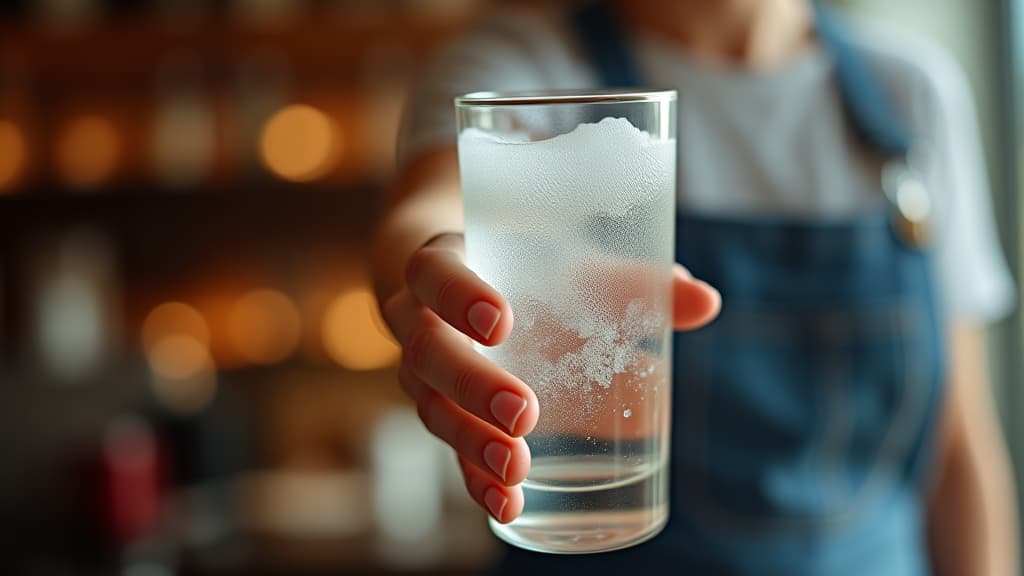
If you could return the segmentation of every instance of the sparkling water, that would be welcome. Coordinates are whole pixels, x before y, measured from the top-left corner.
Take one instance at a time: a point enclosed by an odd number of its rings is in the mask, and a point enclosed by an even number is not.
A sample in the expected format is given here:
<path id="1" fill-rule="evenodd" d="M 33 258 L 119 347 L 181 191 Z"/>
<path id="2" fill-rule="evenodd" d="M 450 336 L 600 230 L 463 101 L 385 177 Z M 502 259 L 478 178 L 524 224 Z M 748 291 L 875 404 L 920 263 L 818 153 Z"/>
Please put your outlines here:
<path id="1" fill-rule="evenodd" d="M 527 439 L 532 455 L 531 472 L 523 485 L 526 506 L 521 517 L 506 526 L 491 521 L 497 535 L 518 546 L 542 551 L 572 553 L 611 550 L 633 544 L 655 535 L 667 520 L 667 459 L 669 438 L 671 277 L 675 199 L 675 140 L 653 138 L 622 118 L 606 118 L 596 124 L 581 124 L 573 132 L 537 142 L 512 134 L 499 137 L 470 127 L 460 133 L 459 150 L 466 220 L 468 265 L 509 299 L 516 322 L 506 343 L 479 351 L 530 385 L 540 400 L 540 421 Z"/>

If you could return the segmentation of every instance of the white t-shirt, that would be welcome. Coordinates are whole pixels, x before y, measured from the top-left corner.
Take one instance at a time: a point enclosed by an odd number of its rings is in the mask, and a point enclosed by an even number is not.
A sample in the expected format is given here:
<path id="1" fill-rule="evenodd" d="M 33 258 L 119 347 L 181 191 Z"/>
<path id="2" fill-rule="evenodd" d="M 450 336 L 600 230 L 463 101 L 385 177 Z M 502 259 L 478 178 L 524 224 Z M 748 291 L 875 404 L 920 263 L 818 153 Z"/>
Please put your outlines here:
<path id="1" fill-rule="evenodd" d="M 844 113 L 830 54 L 822 47 L 810 48 L 781 68 L 764 72 L 710 67 L 695 61 L 682 49 L 653 38 L 635 38 L 633 53 L 646 85 L 678 89 L 679 209 L 712 214 L 771 214 L 827 218 L 855 213 L 880 199 L 879 159 L 858 141 Z M 947 310 L 957 319 L 991 320 L 1006 314 L 1014 302 L 1013 285 L 997 240 L 981 146 L 970 91 L 959 68 L 934 46 L 874 31 L 856 30 L 853 40 L 870 60 L 912 134 L 916 164 L 935 204 L 936 252 L 939 280 Z M 595 69 L 585 56 L 564 12 L 506 9 L 493 12 L 435 56 L 410 95 L 399 146 L 399 162 L 437 145 L 455 144 L 454 96 L 465 92 L 586 88 L 600 84 Z"/>

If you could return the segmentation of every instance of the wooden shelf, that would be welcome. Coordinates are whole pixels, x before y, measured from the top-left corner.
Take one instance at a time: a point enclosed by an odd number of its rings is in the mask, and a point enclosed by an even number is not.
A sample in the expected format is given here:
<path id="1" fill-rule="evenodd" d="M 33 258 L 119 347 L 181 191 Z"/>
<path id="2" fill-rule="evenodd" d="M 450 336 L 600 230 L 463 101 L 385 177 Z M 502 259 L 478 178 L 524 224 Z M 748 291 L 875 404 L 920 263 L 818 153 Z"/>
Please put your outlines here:
<path id="1" fill-rule="evenodd" d="M 47 226 L 61 226 L 80 221 L 91 221 L 117 230 L 165 224 L 197 232 L 208 228 L 220 234 L 235 232 L 246 234 L 274 236 L 296 235 L 306 239 L 319 236 L 336 241 L 363 240 L 384 191 L 383 185 L 369 183 L 346 186 L 291 186 L 274 183 L 255 183 L 250 186 L 177 192 L 142 187 L 114 189 L 98 194 L 77 194 L 51 189 L 32 189 L 10 196 L 0 197 L 0 243 Z"/>
<path id="2" fill-rule="evenodd" d="M 10 84 L 27 78 L 34 88 L 57 88 L 63 86 L 152 89 L 152 74 L 169 55 L 191 55 L 200 60 L 207 75 L 215 80 L 223 78 L 228 69 L 249 59 L 272 58 L 284 63 L 295 77 L 308 81 L 338 84 L 375 76 L 404 73 L 428 51 L 462 27 L 470 15 L 434 19 L 374 10 L 346 12 L 324 9 L 269 25 L 248 24 L 222 15 L 195 19 L 119 18 L 69 30 L 0 23 L 0 77 Z"/>
<path id="3" fill-rule="evenodd" d="M 128 293 L 135 287 L 142 291 L 210 276 L 261 270 L 288 277 L 289 271 L 336 267 L 361 257 L 369 244 L 376 208 L 382 193 L 380 187 L 368 185 L 326 189 L 254 189 L 182 194 L 155 193 L 149 190 L 123 190 L 118 193 L 87 197 L 37 193 L 0 199 L 0 261 L 12 266 L 11 273 L 25 265 L 24 256 L 38 242 L 61 237 L 67 230 L 83 226 L 99 228 L 113 244 Z"/>

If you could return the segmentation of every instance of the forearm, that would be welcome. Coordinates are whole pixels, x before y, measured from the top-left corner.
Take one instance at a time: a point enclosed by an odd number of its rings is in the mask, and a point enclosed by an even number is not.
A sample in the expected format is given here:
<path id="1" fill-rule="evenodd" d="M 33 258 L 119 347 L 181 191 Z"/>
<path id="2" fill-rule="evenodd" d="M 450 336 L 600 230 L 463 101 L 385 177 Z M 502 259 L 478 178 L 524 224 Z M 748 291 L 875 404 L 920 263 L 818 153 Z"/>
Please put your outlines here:
<path id="1" fill-rule="evenodd" d="M 951 450 L 930 502 L 929 521 L 929 544 L 936 574 L 940 576 L 1000 576 L 1017 574 L 1016 533 L 1016 506 L 1005 453 L 986 456 L 965 447 Z"/>
<path id="2" fill-rule="evenodd" d="M 406 170 L 392 194 L 392 198 L 379 220 L 373 244 L 371 261 L 376 295 L 382 303 L 403 286 L 405 265 L 412 253 L 438 234 L 463 231 L 463 212 L 458 180 L 458 168 L 454 148 L 435 151 L 417 160 Z"/>
<path id="3" fill-rule="evenodd" d="M 1018 574 L 1018 527 L 1016 498 L 1010 461 L 998 424 L 998 418 L 990 396 L 985 367 L 984 344 L 980 329 L 957 329 L 953 339 L 953 352 L 948 397 L 942 428 L 935 489 L 929 500 L 929 545 L 936 575 L 945 576 L 1003 576 Z"/>

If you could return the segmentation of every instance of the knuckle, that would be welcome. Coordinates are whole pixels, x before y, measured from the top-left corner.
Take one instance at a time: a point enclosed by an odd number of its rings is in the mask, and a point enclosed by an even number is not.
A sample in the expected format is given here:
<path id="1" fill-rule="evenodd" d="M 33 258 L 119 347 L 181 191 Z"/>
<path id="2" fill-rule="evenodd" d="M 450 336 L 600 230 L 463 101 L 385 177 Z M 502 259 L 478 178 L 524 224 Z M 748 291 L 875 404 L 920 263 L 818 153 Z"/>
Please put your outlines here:
<path id="1" fill-rule="evenodd" d="M 400 370 L 398 379 L 401 388 L 412 400 L 418 400 L 418 386 L 412 375 L 404 367 Z"/>
<path id="2" fill-rule="evenodd" d="M 452 389 L 452 398 L 458 405 L 467 406 L 470 402 L 474 394 L 474 390 L 478 379 L 476 370 L 471 367 L 464 367 L 457 372 Z"/>
<path id="3" fill-rule="evenodd" d="M 396 329 L 398 316 L 400 311 L 400 302 L 401 292 L 394 295 L 389 298 L 379 306 L 380 315 L 389 329 L 394 334 L 398 333 Z"/>
<path id="4" fill-rule="evenodd" d="M 417 401 L 417 414 L 419 418 L 423 423 L 427 430 L 436 435 L 436 424 L 432 415 L 434 402 L 433 398 L 433 394 L 425 394 Z"/>
<path id="5" fill-rule="evenodd" d="M 468 455 L 469 447 L 475 445 L 474 438 L 475 429 L 466 418 L 461 418 L 454 428 L 451 440 L 451 444 L 459 453 Z"/>
<path id="6" fill-rule="evenodd" d="M 411 255 L 406 265 L 405 276 L 407 284 L 411 285 L 415 283 L 422 275 L 423 270 L 430 258 L 429 250 L 425 249 L 420 249 Z"/>
<path id="7" fill-rule="evenodd" d="M 459 466 L 463 479 L 463 483 L 467 493 L 482 506 L 486 506 L 483 503 L 483 492 L 488 484 L 487 480 L 480 475 L 476 470 L 475 465 L 466 456 L 459 454 L 458 459 Z"/>
<path id="8" fill-rule="evenodd" d="M 452 311 L 457 304 L 455 300 L 459 278 L 456 274 L 448 274 L 442 281 L 437 291 L 435 301 L 438 311 Z"/>
<path id="9" fill-rule="evenodd" d="M 428 326 L 424 326 L 415 330 L 410 339 L 407 351 L 410 367 L 415 374 L 422 375 L 429 367 L 433 344 L 434 337 L 433 330 Z"/>
<path id="10" fill-rule="evenodd" d="M 478 493 L 477 487 L 478 483 L 476 477 L 470 469 L 468 464 L 460 457 L 460 467 L 463 479 L 463 483 L 466 491 L 471 497 L 476 498 Z"/>

